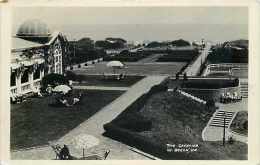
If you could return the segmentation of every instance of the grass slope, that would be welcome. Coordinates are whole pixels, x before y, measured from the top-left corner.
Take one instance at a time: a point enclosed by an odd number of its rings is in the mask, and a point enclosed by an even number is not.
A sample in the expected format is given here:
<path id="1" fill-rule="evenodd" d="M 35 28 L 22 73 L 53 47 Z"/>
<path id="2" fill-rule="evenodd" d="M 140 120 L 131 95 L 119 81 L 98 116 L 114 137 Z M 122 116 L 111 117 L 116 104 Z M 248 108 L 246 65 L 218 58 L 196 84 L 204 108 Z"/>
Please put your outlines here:
<path id="1" fill-rule="evenodd" d="M 225 148 L 221 146 L 221 142 L 203 142 L 201 136 L 202 131 L 215 110 L 215 107 L 207 107 L 204 105 L 194 101 L 176 92 L 161 92 L 151 96 L 142 108 L 138 110 L 125 111 L 109 124 L 107 125 L 112 127 L 111 132 L 107 129 L 107 135 L 144 151 L 152 154 L 163 159 L 200 159 L 204 160 L 213 159 L 246 159 L 247 153 L 247 146 L 241 143 L 236 142 L 236 143 Z M 177 145 L 182 144 L 198 144 L 199 146 L 198 151 L 190 153 L 182 152 L 166 152 L 166 144 L 173 144 Z M 152 123 L 150 128 L 147 127 L 147 123 L 145 129 L 141 131 L 130 130 L 129 127 L 123 127 L 130 124 L 124 124 L 126 122 L 132 123 L 139 122 L 139 120 Z M 138 127 L 143 127 L 140 123 Z M 126 138 L 123 134 L 127 134 Z M 120 133 L 116 131 L 122 131 Z"/>

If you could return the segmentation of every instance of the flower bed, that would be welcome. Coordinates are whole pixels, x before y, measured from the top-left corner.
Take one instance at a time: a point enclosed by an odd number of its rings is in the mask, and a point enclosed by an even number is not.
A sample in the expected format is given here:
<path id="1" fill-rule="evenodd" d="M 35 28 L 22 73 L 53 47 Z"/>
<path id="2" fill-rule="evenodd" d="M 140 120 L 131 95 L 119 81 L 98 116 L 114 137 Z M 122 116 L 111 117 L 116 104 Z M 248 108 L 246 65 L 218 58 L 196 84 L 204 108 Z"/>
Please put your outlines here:
<path id="1" fill-rule="evenodd" d="M 230 129 L 235 132 L 243 135 L 247 136 L 248 132 L 248 112 L 246 111 L 241 111 L 239 112 L 238 112 L 236 116 L 231 125 Z"/>

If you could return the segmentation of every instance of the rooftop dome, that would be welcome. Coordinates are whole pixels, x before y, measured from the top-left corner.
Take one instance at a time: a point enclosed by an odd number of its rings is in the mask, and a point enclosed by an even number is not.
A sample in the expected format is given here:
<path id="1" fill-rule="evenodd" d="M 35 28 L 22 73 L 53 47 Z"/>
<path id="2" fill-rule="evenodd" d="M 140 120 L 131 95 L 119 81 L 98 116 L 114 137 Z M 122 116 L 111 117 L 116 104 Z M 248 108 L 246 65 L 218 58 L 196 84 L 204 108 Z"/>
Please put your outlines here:
<path id="1" fill-rule="evenodd" d="M 43 22 L 39 20 L 27 20 L 29 21 L 25 21 L 19 28 L 16 35 L 19 36 L 24 36 L 31 37 L 29 36 L 36 37 L 46 37 L 50 35 L 51 34 L 50 30 L 47 25 Z"/>

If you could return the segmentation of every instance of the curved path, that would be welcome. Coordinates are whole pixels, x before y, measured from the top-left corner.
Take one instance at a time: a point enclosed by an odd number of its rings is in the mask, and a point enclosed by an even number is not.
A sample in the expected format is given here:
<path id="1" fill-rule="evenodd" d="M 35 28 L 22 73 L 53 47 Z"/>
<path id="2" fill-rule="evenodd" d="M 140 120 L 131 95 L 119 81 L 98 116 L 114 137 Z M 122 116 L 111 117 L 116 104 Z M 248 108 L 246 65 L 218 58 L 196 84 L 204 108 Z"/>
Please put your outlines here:
<path id="1" fill-rule="evenodd" d="M 235 117 L 237 112 L 242 111 L 247 111 L 247 100 L 246 98 L 242 98 L 244 99 L 240 102 L 235 103 L 225 104 L 218 103 L 217 105 L 219 108 L 213 115 L 211 119 L 209 121 L 207 125 L 204 129 L 202 133 L 202 137 L 204 141 L 222 141 L 223 139 L 223 116 L 221 113 L 225 112 L 231 117 L 227 116 L 227 118 L 226 135 L 226 139 L 228 139 L 228 136 L 232 136 L 235 140 L 246 143 L 247 142 L 247 138 L 248 137 L 239 135 L 230 131 L 230 126 L 232 122 Z"/>

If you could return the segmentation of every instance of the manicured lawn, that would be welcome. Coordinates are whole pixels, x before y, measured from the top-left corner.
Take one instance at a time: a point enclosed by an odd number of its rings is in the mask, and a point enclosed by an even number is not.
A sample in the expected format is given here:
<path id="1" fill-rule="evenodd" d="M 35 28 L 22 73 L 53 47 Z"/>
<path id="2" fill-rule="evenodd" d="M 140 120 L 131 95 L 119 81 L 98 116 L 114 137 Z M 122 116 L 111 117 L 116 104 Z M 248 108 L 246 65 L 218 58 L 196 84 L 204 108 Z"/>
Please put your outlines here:
<path id="1" fill-rule="evenodd" d="M 230 128 L 231 130 L 240 134 L 246 135 L 247 137 L 248 131 L 248 112 L 246 111 L 242 111 L 238 112 L 235 118 L 232 123 Z"/>
<path id="2" fill-rule="evenodd" d="M 144 63 L 146 64 L 140 63 L 136 63 L 126 62 L 126 68 L 124 68 L 117 71 L 120 73 L 126 73 L 126 75 L 174 75 L 182 69 L 187 63 L 183 62 L 160 63 Z M 113 73 L 113 71 L 112 69 L 107 67 L 106 64 L 106 62 L 101 62 L 103 63 L 98 63 L 92 66 L 84 67 L 81 68 L 76 70 L 73 70 L 74 73 L 81 75 L 99 75 L 105 73 Z"/>
<path id="3" fill-rule="evenodd" d="M 129 62 L 135 62 L 139 60 L 147 57 L 151 55 L 151 53 L 147 53 L 143 52 L 141 53 L 132 53 L 120 54 L 112 56 L 106 56 L 102 59 L 105 61 L 112 61 L 116 60 L 114 61 Z"/>
<path id="4" fill-rule="evenodd" d="M 100 110 L 100 109 L 108 104 L 121 95 L 124 91 L 106 91 L 84 90 L 75 90 L 75 92 L 79 92 L 83 93 L 82 100 L 79 104 L 72 107 L 59 107 L 51 105 L 55 102 L 54 96 L 52 96 L 41 98 L 32 98 L 20 104 L 15 104 L 11 105 L 11 150 L 25 148 L 47 144 L 49 140 L 50 141 L 58 139 L 83 122 Z"/>
<path id="5" fill-rule="evenodd" d="M 112 78 L 105 79 L 103 75 L 82 75 L 82 82 L 79 84 L 76 85 L 93 86 L 98 86 L 115 87 L 129 87 L 136 83 L 145 77 L 143 76 L 125 76 L 125 78 L 120 80 L 119 80 Z"/>
<path id="6" fill-rule="evenodd" d="M 184 96 L 177 92 L 159 92 L 143 99 L 138 103 L 127 109 L 111 122 L 105 126 L 107 136 L 123 142 L 128 145 L 132 146 L 163 159 L 185 160 L 192 159 L 198 160 L 241 159 L 247 159 L 247 145 L 242 143 L 236 142 L 233 144 L 228 144 L 225 148 L 221 146 L 221 142 L 203 142 L 201 135 L 203 129 L 212 115 L 215 111 L 215 107 L 207 107 L 204 105 Z M 181 144 L 199 145 L 197 152 L 166 152 L 166 144 L 178 145 Z"/>
<path id="7" fill-rule="evenodd" d="M 170 51 L 169 53 L 162 56 L 157 59 L 157 62 L 189 62 L 193 59 L 198 56 L 199 52 L 195 50 L 179 50 L 177 51 Z"/>

